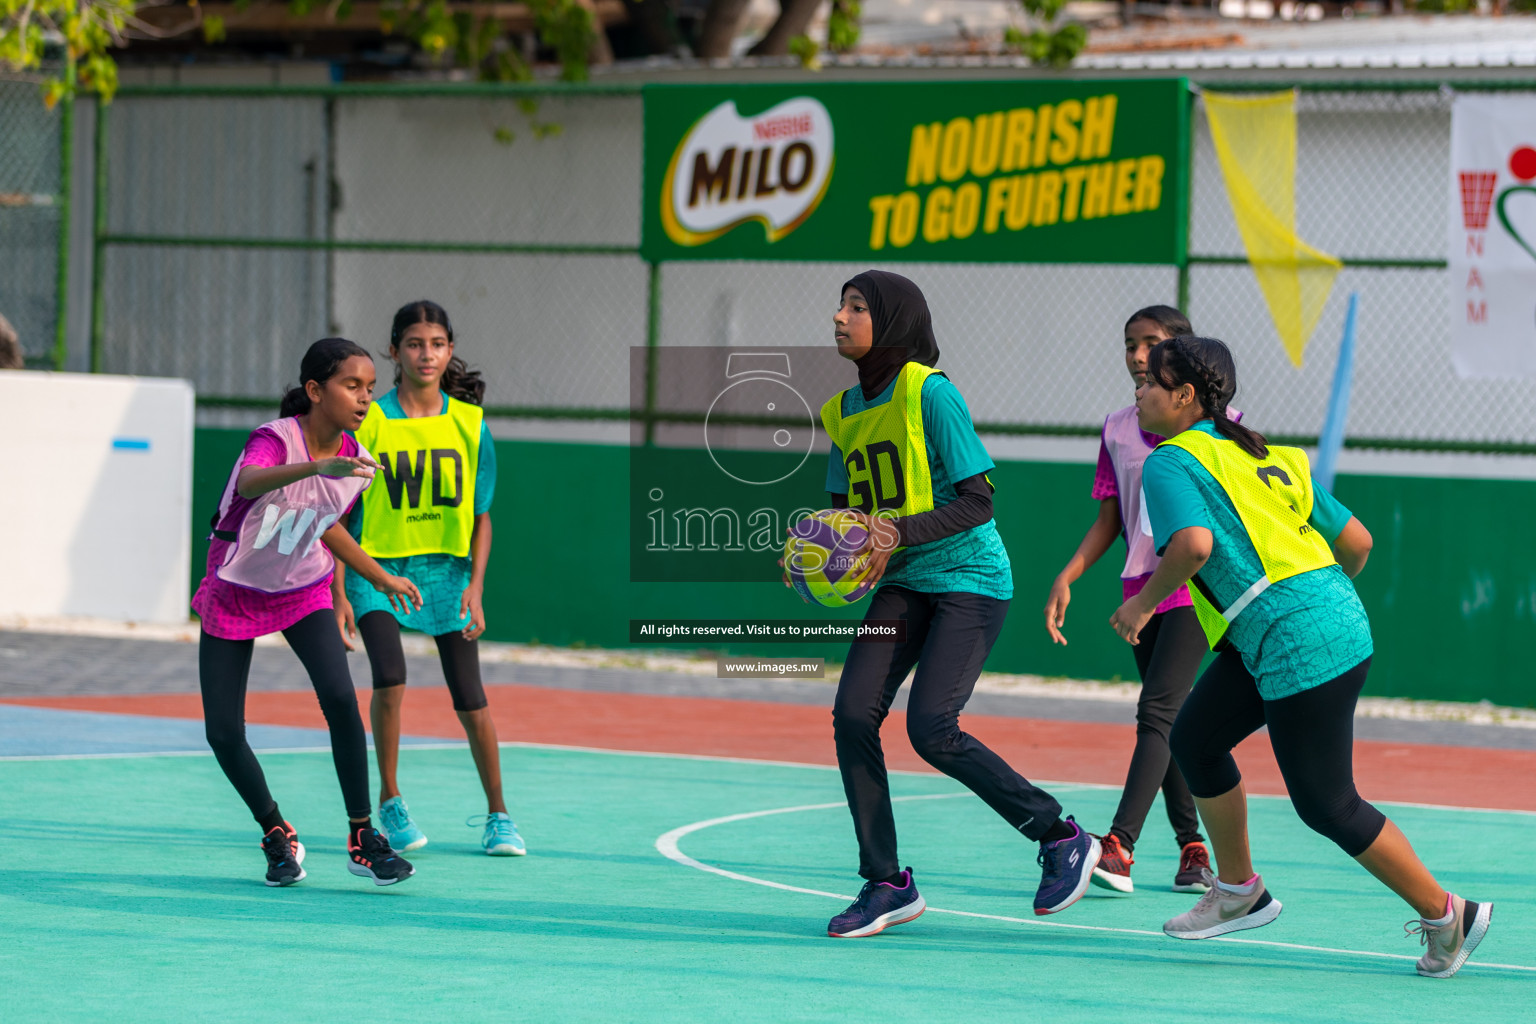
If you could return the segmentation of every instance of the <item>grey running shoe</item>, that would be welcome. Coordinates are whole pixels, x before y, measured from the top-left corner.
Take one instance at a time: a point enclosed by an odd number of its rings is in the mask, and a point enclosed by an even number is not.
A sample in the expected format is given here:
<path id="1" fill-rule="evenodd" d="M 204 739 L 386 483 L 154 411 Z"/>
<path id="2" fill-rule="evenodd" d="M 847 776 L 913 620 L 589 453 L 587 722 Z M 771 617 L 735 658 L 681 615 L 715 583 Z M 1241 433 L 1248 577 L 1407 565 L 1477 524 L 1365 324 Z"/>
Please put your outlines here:
<path id="1" fill-rule="evenodd" d="M 1193 909 L 1166 922 L 1163 927 L 1165 934 L 1182 939 L 1204 939 L 1236 931 L 1260 927 L 1274 921 L 1281 914 L 1282 904 L 1268 893 L 1261 879 L 1256 877 L 1253 891 L 1246 895 L 1226 893 L 1218 885 L 1207 869 L 1202 878 L 1209 887 Z"/>
<path id="2" fill-rule="evenodd" d="M 1421 919 L 1408 922 L 1404 927 L 1406 934 L 1419 934 L 1427 950 L 1416 966 L 1420 975 L 1433 978 L 1447 978 L 1457 973 L 1486 934 L 1490 921 L 1493 904 L 1468 901 L 1452 894 L 1450 898 L 1452 917 L 1447 924 L 1435 925 Z"/>

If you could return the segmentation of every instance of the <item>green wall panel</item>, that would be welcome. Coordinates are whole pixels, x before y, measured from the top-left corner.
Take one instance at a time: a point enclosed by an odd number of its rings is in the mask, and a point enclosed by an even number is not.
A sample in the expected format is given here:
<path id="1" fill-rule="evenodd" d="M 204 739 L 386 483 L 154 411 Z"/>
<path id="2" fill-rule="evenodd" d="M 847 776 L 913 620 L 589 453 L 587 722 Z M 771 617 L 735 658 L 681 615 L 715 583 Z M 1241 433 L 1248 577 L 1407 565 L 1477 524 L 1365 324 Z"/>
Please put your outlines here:
<path id="1" fill-rule="evenodd" d="M 1536 482 L 1345 475 L 1338 484 L 1338 496 L 1372 529 L 1376 548 L 1357 585 L 1373 622 L 1377 648 L 1368 694 L 1536 706 L 1526 652 L 1536 646 L 1536 539 L 1509 514 L 1536 499 Z M 773 558 L 764 558 L 763 583 L 635 584 L 628 582 L 627 447 L 545 442 L 497 441 L 501 472 L 494 511 L 496 530 L 486 596 L 488 640 L 627 647 L 629 618 L 820 618 L 779 584 Z M 1118 545 L 1074 587 L 1065 630 L 1069 646 L 1052 645 L 1044 631 L 1042 610 L 1050 582 L 1092 520 L 1096 506 L 1088 496 L 1094 468 L 1084 464 L 1004 462 L 995 473 L 997 520 L 1012 559 L 1016 592 L 1008 622 L 987 666 L 995 671 L 1103 679 L 1135 679 L 1132 654 L 1106 624 L 1120 597 Z M 194 576 L 200 578 L 206 557 L 206 526 L 246 432 L 203 428 L 197 432 L 194 474 Z M 841 657 L 842 644 L 746 644 L 729 647 L 732 652 Z M 832 617 L 858 618 L 859 607 Z"/>

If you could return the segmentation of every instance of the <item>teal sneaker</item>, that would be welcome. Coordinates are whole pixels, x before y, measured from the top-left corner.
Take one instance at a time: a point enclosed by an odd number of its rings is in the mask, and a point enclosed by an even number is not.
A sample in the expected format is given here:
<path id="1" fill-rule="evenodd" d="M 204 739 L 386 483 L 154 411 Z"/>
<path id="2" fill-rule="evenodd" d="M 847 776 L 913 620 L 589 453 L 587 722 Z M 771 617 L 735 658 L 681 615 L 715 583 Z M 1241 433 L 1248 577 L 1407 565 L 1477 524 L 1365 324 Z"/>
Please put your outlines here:
<path id="1" fill-rule="evenodd" d="M 429 841 L 412 819 L 407 806 L 401 797 L 397 796 L 383 802 L 380 807 L 380 821 L 391 848 L 399 852 L 411 851 L 426 846 Z"/>
<path id="2" fill-rule="evenodd" d="M 472 827 L 484 826 L 482 845 L 486 854 L 494 856 L 526 856 L 526 846 L 509 814 L 498 812 L 485 815 L 473 816 L 466 821 L 466 825 Z"/>

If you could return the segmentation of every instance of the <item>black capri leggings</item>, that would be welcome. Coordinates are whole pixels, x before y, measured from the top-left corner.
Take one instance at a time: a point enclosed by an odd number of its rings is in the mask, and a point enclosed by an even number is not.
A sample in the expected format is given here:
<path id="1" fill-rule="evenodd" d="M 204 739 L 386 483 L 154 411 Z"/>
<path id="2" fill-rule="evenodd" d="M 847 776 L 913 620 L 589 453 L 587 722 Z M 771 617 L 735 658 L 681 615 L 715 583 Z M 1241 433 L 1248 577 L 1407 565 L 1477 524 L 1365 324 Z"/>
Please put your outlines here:
<path id="1" fill-rule="evenodd" d="M 434 637 L 454 709 L 460 713 L 484 709 L 488 704 L 481 678 L 477 640 L 466 640 L 459 630 Z M 406 685 L 407 672 L 399 623 L 390 612 L 378 610 L 366 614 L 357 622 L 370 663 L 374 690 Z"/>
<path id="2" fill-rule="evenodd" d="M 371 815 L 366 738 L 342 642 L 332 609 L 315 611 L 282 632 L 307 671 L 329 728 L 333 760 L 349 818 L 362 819 Z M 245 701 L 254 640 L 222 640 L 203 631 L 200 638 L 199 657 L 200 683 L 207 739 L 221 767 L 259 823 L 277 806 L 245 735 Z"/>
<path id="3" fill-rule="evenodd" d="M 1238 652 L 1230 648 L 1221 653 L 1196 684 L 1176 720 L 1171 735 L 1172 752 L 1195 798 L 1213 798 L 1237 787 L 1242 777 L 1230 752 L 1243 739 L 1267 724 L 1274 754 L 1294 807 L 1305 824 L 1333 841 L 1354 858 L 1372 845 L 1386 823 L 1385 815 L 1358 795 L 1352 775 L 1353 714 L 1370 665 L 1370 658 L 1330 681 L 1288 697 L 1266 702 Z"/>

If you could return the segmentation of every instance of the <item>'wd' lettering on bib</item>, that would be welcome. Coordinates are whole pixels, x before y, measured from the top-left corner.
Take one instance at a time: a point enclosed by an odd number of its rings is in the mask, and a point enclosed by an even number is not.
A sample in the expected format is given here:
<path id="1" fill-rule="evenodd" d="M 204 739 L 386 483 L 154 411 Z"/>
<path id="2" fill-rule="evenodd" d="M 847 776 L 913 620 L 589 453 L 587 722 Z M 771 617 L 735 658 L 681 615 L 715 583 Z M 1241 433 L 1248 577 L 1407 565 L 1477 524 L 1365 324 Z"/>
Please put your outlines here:
<path id="1" fill-rule="evenodd" d="M 474 492 L 483 417 L 481 407 L 444 396 L 444 412 L 432 417 L 389 418 L 375 402 L 355 435 L 381 465 L 378 484 L 364 494 L 361 546 L 372 557 L 403 557 L 435 553 L 468 556 L 474 525 Z"/>
<path id="2" fill-rule="evenodd" d="M 357 497 L 371 482 L 369 477 L 330 478 L 316 475 L 259 496 L 242 520 L 223 563 L 214 571 L 217 577 L 226 582 L 271 594 L 289 593 L 318 583 L 333 572 L 335 559 L 319 539 L 350 508 Z M 312 461 L 296 416 L 263 424 L 284 442 L 286 465 Z M 223 522 L 237 493 L 237 482 L 241 466 L 237 464 L 226 485 L 216 522 Z M 368 457 L 366 446 L 360 445 L 359 457 Z"/>
<path id="3" fill-rule="evenodd" d="M 932 510 L 935 502 L 922 420 L 921 394 L 925 380 L 938 370 L 910 361 L 900 371 L 889 401 L 846 417 L 843 413 L 843 391 L 832 398 L 820 409 L 824 429 L 843 455 L 849 483 L 849 508 L 867 513 L 886 512 L 902 517 Z"/>

